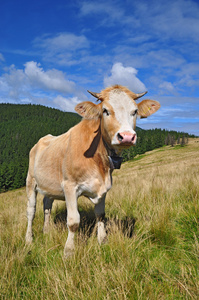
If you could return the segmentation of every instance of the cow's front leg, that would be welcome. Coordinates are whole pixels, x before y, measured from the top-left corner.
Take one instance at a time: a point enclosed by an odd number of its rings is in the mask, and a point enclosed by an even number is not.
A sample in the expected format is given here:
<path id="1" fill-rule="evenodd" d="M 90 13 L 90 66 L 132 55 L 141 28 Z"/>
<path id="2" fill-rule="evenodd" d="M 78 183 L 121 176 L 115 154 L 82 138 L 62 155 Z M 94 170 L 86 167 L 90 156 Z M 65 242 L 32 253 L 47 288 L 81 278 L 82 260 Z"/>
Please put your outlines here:
<path id="1" fill-rule="evenodd" d="M 45 196 L 43 200 L 43 204 L 44 216 L 44 221 L 43 232 L 44 234 L 49 232 L 50 219 L 51 209 L 52 211 L 52 206 L 54 199 L 50 198 L 49 198 Z"/>
<path id="2" fill-rule="evenodd" d="M 27 207 L 27 215 L 28 223 L 26 235 L 26 243 L 28 244 L 32 242 L 33 237 L 32 230 L 32 226 L 33 220 L 35 216 L 36 208 L 36 199 L 37 195 L 36 188 L 36 183 L 34 178 L 32 178 L 28 173 L 26 184 L 26 188 L 28 200 Z"/>
<path id="3" fill-rule="evenodd" d="M 100 202 L 97 204 L 96 204 L 94 209 L 97 221 L 97 235 L 99 244 L 101 244 L 106 241 L 106 237 L 105 220 L 105 199 L 106 195 L 102 197 Z"/>
<path id="4" fill-rule="evenodd" d="M 78 229 L 80 221 L 80 216 L 78 211 L 77 202 L 77 198 L 75 186 L 72 184 L 64 183 L 64 191 L 66 203 L 67 211 L 67 219 L 68 235 L 64 250 L 64 255 L 67 259 L 67 257 L 73 254 L 75 247 L 74 243 L 74 239 L 75 233 Z"/>

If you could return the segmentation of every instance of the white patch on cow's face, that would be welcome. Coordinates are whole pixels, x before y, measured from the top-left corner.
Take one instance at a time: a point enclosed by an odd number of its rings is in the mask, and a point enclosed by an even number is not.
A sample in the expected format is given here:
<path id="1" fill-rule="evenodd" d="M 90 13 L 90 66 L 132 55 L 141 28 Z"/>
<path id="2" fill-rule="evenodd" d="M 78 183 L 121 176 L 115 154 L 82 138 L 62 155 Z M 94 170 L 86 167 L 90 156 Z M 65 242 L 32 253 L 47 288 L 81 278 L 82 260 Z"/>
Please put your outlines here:
<path id="1" fill-rule="evenodd" d="M 115 115 L 115 120 L 116 118 L 118 125 L 119 123 L 119 129 L 115 134 L 111 141 L 112 145 L 116 145 L 120 144 L 118 140 L 118 133 L 128 132 L 126 133 L 136 134 L 135 129 L 137 114 L 136 114 L 138 107 L 136 104 L 125 92 L 118 89 L 114 89 L 116 90 L 111 91 L 109 97 L 109 101 L 107 102 L 111 105 Z"/>

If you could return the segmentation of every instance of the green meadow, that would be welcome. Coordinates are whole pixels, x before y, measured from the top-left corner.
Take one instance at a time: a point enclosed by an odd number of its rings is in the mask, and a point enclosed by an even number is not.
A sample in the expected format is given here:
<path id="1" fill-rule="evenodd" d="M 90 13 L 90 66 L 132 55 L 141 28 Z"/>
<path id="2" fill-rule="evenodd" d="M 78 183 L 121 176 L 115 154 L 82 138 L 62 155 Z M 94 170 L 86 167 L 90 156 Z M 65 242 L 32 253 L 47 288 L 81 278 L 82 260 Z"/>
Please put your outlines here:
<path id="1" fill-rule="evenodd" d="M 92 203 L 87 199 L 83 197 L 79 199 L 79 209 L 81 216 L 81 225 L 76 237 L 76 249 L 74 255 L 66 260 L 62 256 L 67 235 L 65 203 L 61 201 L 55 201 L 52 212 L 51 229 L 49 235 L 42 235 L 43 221 L 42 196 L 38 196 L 36 216 L 33 225 L 34 238 L 33 245 L 25 246 L 26 218 L 26 197 L 25 188 L 0 194 L 0 299 L 7 299 L 114 299 L 199 299 L 199 139 L 190 139 L 189 144 L 184 147 L 174 147 L 168 146 L 154 150 L 123 164 L 121 170 L 114 171 L 113 178 L 113 186 L 106 199 L 106 223 L 108 235 L 108 242 L 100 247 L 97 242 L 95 222 Z"/>

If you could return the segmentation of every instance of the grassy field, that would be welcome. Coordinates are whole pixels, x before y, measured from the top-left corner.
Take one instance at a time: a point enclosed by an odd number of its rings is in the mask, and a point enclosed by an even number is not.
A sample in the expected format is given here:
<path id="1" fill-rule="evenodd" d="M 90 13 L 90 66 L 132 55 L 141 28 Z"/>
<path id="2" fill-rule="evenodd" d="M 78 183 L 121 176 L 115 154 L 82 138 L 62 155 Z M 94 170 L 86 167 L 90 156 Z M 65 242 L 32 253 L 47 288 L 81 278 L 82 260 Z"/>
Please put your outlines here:
<path id="1" fill-rule="evenodd" d="M 96 231 L 94 221 L 93 206 L 90 201 L 84 198 L 79 198 L 79 208 L 81 215 L 81 224 L 80 229 L 76 236 L 77 247 L 74 255 L 67 260 L 63 260 L 63 250 L 67 235 L 67 228 L 64 220 L 66 215 L 64 202 L 55 201 L 52 213 L 51 231 L 48 236 L 42 234 L 43 219 L 42 204 L 42 198 L 38 196 L 37 212 L 33 226 L 34 234 L 34 243 L 26 248 L 24 240 L 26 228 L 26 196 L 24 188 L 0 195 L 0 299 L 7 299 L 173 299 L 199 299 L 199 139 L 192 139 L 187 147 L 166 147 L 147 153 L 134 161 L 123 164 L 121 169 L 115 172 L 113 178 L 113 188 L 108 194 L 106 204 L 108 243 L 101 246 L 97 244 Z"/>

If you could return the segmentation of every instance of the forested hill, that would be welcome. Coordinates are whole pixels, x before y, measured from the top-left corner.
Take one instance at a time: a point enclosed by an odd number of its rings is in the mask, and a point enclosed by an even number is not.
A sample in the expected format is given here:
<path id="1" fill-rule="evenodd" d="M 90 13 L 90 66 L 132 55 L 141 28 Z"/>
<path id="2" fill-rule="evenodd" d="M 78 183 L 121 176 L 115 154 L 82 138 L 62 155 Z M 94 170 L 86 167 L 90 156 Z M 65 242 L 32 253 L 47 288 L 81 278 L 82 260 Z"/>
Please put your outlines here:
<path id="1" fill-rule="evenodd" d="M 26 105 L 4 104 L 0 104 L 0 192 L 6 191 L 10 189 L 14 189 L 25 185 L 25 181 L 27 173 L 28 165 L 29 152 L 33 145 L 38 141 L 40 137 L 47 135 L 45 134 L 59 135 L 65 132 L 80 121 L 81 117 L 74 113 L 63 112 L 58 110 L 38 105 Z M 131 148 L 123 153 L 124 161 L 131 159 L 137 154 L 141 154 L 149 150 L 163 146 L 164 144 L 185 143 L 185 137 L 189 136 L 182 133 L 164 131 L 166 130 L 154 129 L 156 130 L 138 130 L 138 139 L 137 146 Z"/>
<path id="2" fill-rule="evenodd" d="M 63 133 L 76 124 L 81 120 L 80 116 L 74 113 L 64 112 L 39 105 L 26 105 L 4 104 L 0 104 L 0 192 L 20 187 L 25 185 L 25 180 L 27 172 L 29 152 L 33 145 L 37 142 L 39 138 L 47 134 L 58 135 Z"/>

